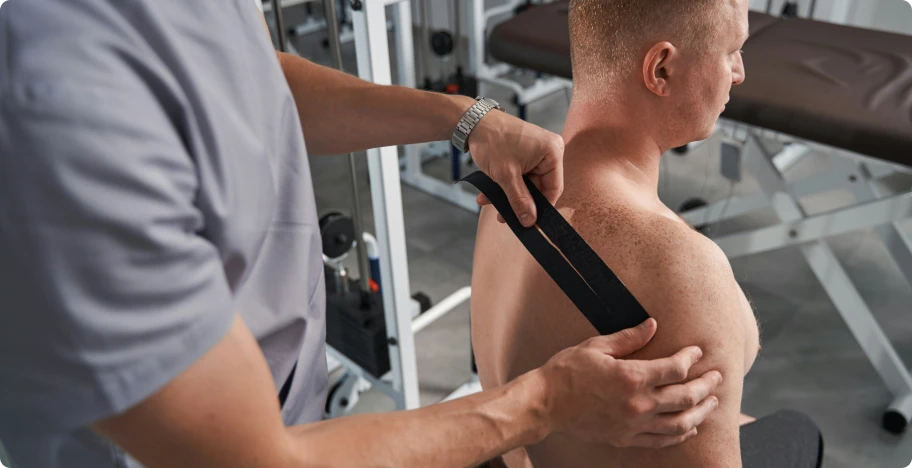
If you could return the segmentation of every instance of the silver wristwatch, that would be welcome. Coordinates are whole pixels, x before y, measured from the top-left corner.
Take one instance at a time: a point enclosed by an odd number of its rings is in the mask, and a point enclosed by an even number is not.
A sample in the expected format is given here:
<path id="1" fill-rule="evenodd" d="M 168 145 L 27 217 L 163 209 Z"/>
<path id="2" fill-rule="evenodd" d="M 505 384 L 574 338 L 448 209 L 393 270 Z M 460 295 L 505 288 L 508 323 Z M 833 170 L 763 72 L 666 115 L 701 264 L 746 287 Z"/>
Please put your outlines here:
<path id="1" fill-rule="evenodd" d="M 452 144 L 458 149 L 463 152 L 468 152 L 468 147 L 467 140 L 472 131 L 485 115 L 490 111 L 494 109 L 503 111 L 503 108 L 495 100 L 479 96 L 476 98 L 477 102 L 462 116 L 453 133 L 451 140 Z"/>

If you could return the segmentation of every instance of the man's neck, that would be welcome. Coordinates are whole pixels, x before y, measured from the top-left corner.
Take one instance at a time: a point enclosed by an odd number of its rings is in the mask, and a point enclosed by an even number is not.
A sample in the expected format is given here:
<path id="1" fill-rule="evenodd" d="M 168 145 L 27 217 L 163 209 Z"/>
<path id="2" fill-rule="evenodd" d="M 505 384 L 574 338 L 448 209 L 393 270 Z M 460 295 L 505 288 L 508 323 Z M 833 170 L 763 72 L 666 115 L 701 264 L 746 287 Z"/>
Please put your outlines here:
<path id="1" fill-rule="evenodd" d="M 566 145 L 566 157 L 586 162 L 587 169 L 613 171 L 649 193 L 657 194 L 659 174 L 660 159 L 665 150 L 657 140 L 653 127 L 639 123 L 645 121 L 642 114 L 634 114 L 632 109 L 628 111 L 629 105 L 621 100 L 616 100 L 610 104 L 610 108 L 606 105 L 574 99 L 569 111 L 563 134 Z M 635 120 L 630 115 L 639 115 Z"/>

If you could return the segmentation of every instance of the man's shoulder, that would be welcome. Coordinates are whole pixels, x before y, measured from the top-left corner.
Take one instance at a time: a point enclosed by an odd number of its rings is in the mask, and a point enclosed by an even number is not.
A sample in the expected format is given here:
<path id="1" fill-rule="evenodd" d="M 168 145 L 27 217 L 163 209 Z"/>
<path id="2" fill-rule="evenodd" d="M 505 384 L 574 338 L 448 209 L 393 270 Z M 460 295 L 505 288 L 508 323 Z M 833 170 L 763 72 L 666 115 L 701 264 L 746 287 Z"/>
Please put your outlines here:
<path id="1" fill-rule="evenodd" d="M 620 199 L 602 197 L 598 199 L 592 199 L 561 210 L 590 245 L 608 262 L 623 265 L 635 265 L 637 270 L 677 271 L 727 266 L 728 260 L 716 244 L 678 218 L 637 207 Z"/>
<path id="2" fill-rule="evenodd" d="M 741 294 L 727 258 L 724 253 L 714 242 L 679 219 L 652 210 L 640 209 L 632 202 L 621 197 L 591 197 L 592 202 L 573 203 L 573 207 L 562 209 L 573 225 L 648 311 L 658 317 L 668 313 L 688 315 L 691 311 L 705 318 L 716 315 L 707 310 L 715 304 L 727 308 L 738 306 Z"/>

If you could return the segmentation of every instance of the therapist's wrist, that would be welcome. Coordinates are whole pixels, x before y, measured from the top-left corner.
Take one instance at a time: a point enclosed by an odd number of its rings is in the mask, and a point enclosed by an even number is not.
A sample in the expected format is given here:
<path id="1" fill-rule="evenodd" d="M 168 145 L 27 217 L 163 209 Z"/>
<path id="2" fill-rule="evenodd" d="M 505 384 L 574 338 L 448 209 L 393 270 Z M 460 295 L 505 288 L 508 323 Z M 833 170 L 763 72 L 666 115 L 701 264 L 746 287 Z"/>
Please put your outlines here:
<path id="1" fill-rule="evenodd" d="M 516 404 L 516 414 L 513 420 L 520 425 L 519 446 L 531 445 L 541 441 L 557 429 L 556 423 L 553 413 L 552 399 L 548 392 L 544 374 L 539 368 L 525 374 L 515 379 L 507 385 L 507 394 L 506 398 Z"/>
<path id="2" fill-rule="evenodd" d="M 438 124 L 437 126 L 438 130 L 437 140 L 442 141 L 449 141 L 453 135 L 454 130 L 462 117 L 476 102 L 475 98 L 459 95 L 437 94 L 440 103 L 434 108 L 438 111 L 436 116 Z"/>

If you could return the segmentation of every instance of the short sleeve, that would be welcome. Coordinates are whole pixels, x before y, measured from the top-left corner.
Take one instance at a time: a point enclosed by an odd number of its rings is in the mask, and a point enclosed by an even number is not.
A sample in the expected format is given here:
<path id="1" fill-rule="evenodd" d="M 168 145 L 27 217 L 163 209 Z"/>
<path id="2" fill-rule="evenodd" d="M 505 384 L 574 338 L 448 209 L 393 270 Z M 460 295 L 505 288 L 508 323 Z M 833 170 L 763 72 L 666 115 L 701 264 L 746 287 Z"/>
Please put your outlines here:
<path id="1" fill-rule="evenodd" d="M 197 172 L 177 126 L 178 110 L 163 104 L 149 87 L 134 76 L 118 76 L 99 83 L 60 77 L 11 84 L 0 96 L 0 299 L 0 429 L 62 431 L 84 426 L 128 408 L 145 399 L 191 365 L 225 335 L 233 322 L 232 298 L 217 249 L 205 237 L 204 217 L 194 203 L 199 188 Z"/>

